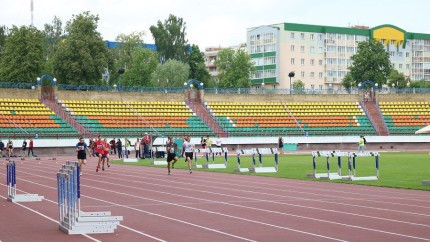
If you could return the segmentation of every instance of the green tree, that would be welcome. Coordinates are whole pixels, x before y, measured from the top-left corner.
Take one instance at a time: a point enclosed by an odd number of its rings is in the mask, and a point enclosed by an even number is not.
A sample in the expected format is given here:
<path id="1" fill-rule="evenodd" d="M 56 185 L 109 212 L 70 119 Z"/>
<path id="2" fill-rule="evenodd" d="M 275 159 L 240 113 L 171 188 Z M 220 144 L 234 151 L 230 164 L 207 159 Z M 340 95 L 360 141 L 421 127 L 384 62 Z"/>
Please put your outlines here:
<path id="1" fill-rule="evenodd" d="M 100 34 L 97 30 L 97 25 L 99 20 L 98 16 L 93 15 L 88 12 L 77 15 L 73 15 L 72 20 L 68 21 L 66 25 L 66 38 L 62 40 L 53 58 L 53 62 L 54 74 L 57 78 L 59 83 L 82 84 L 87 84 L 92 85 L 101 84 L 102 74 L 108 65 L 108 51 L 105 43 L 102 39 Z"/>
<path id="2" fill-rule="evenodd" d="M 192 50 L 188 57 L 188 63 L 190 67 L 190 72 L 189 79 L 195 79 L 203 83 L 205 87 L 208 86 L 210 78 L 210 74 L 206 68 L 204 60 L 204 53 L 200 51 L 199 47 L 198 46 L 193 44 L 192 46 Z"/>
<path id="3" fill-rule="evenodd" d="M 428 81 L 422 80 L 418 80 L 420 81 L 416 81 L 410 82 L 410 87 L 413 88 L 430 88 L 430 82 Z"/>
<path id="4" fill-rule="evenodd" d="M 167 87 L 183 87 L 183 83 L 188 80 L 189 72 L 189 65 L 176 60 L 169 60 L 163 64 L 159 63 L 156 68 L 152 75 L 152 82 L 154 86 Z"/>
<path id="5" fill-rule="evenodd" d="M 395 88 L 406 88 L 407 86 L 407 82 L 406 78 L 403 73 L 400 73 L 400 72 L 396 70 L 392 70 L 389 76 L 388 77 L 387 85 L 390 87 L 393 87 L 393 83 Z"/>
<path id="6" fill-rule="evenodd" d="M 356 86 L 356 83 L 352 77 L 351 73 L 347 73 L 344 77 L 342 81 L 342 84 L 345 88 L 349 92 L 352 87 Z"/>
<path id="7" fill-rule="evenodd" d="M 4 47 L 6 38 L 8 34 L 8 29 L 7 27 L 3 25 L 4 26 L 0 26 L 0 57 L 2 52 L 2 51 Z"/>
<path id="8" fill-rule="evenodd" d="M 374 40 L 367 41 L 359 42 L 357 53 L 351 57 L 352 61 L 352 64 L 349 68 L 352 78 L 356 84 L 369 80 L 381 86 L 386 83 L 386 81 L 392 69 L 391 64 L 389 57 L 389 53 L 385 51 L 384 47 L 381 43 Z"/>
<path id="9" fill-rule="evenodd" d="M 156 26 L 153 25 L 149 28 L 152 34 L 159 53 L 160 58 L 160 62 L 163 63 L 171 59 L 177 60 L 186 63 L 189 50 L 188 40 L 186 38 L 186 24 L 181 17 L 180 19 L 174 15 L 170 14 L 168 19 L 163 23 L 159 20 Z"/>
<path id="10" fill-rule="evenodd" d="M 140 47 L 140 48 L 133 50 L 130 60 L 124 73 L 121 78 L 121 85 L 126 86 L 151 86 L 151 81 L 152 73 L 156 70 L 158 62 L 158 54 L 157 52 Z"/>
<path id="11" fill-rule="evenodd" d="M 43 32 L 45 36 L 45 40 L 44 47 L 46 51 L 45 54 L 46 63 L 45 64 L 44 71 L 42 72 L 49 73 L 53 73 L 53 58 L 52 58 L 61 40 L 64 36 L 64 31 L 62 25 L 62 21 L 56 16 L 55 16 L 52 22 L 52 24 L 45 24 L 44 26 L 44 30 Z"/>
<path id="12" fill-rule="evenodd" d="M 305 85 L 303 81 L 299 79 L 297 80 L 295 80 L 292 85 L 293 86 L 293 90 L 297 91 L 299 90 L 303 90 L 305 87 Z"/>
<path id="13" fill-rule="evenodd" d="M 13 26 L 9 34 L 5 40 L 5 42 L 0 61 L 0 79 L 5 81 L 22 82 L 35 82 L 36 78 L 41 74 L 44 64 L 44 50 L 43 46 L 44 40 L 44 36 L 42 32 L 31 26 L 23 26 L 19 27 Z"/>
<path id="14" fill-rule="evenodd" d="M 218 77 L 219 79 L 219 86 L 223 88 L 249 88 L 251 85 L 250 78 L 250 74 L 255 71 L 254 65 L 249 55 L 244 51 L 240 49 L 236 50 L 230 49 L 224 49 L 218 53 L 218 57 L 214 64 L 218 67 L 219 73 Z"/>

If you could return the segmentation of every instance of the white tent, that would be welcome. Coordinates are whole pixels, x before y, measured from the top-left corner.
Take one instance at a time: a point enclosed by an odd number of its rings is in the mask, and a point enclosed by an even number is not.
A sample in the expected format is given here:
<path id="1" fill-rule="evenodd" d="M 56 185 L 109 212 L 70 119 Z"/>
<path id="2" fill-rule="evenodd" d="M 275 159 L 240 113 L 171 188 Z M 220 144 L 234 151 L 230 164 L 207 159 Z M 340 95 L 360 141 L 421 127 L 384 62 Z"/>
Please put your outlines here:
<path id="1" fill-rule="evenodd" d="M 415 134 L 425 134 L 430 133 L 430 125 L 428 126 L 427 126 L 416 131 Z"/>

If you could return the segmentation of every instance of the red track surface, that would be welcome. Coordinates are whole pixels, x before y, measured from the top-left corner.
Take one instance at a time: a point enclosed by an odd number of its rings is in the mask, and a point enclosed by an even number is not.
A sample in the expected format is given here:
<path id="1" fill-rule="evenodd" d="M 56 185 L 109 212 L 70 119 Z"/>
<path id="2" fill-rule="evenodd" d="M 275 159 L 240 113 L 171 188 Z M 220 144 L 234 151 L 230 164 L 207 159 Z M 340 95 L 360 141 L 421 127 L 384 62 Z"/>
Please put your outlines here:
<path id="1" fill-rule="evenodd" d="M 29 241 L 188 241 L 313 241 L 430 241 L 430 192 L 306 181 L 194 171 L 192 175 L 184 170 L 173 170 L 172 175 L 168 176 L 165 168 L 138 167 L 121 165 L 113 165 L 104 172 L 95 173 L 95 161 L 92 157 L 85 169 L 81 188 L 82 192 L 81 205 L 83 211 L 111 211 L 114 216 L 123 216 L 124 219 L 114 234 L 86 235 L 67 235 L 58 230 L 58 216 L 56 178 L 56 172 L 69 156 L 53 160 L 42 157 L 40 161 L 31 159 L 17 162 L 17 183 L 18 193 L 35 193 L 45 196 L 44 202 L 23 203 L 17 204 L 6 201 L 6 187 L 3 181 L 0 187 L 3 191 L 0 196 L 0 242 Z M 0 167 L 1 180 L 5 181 L 5 164 Z"/>

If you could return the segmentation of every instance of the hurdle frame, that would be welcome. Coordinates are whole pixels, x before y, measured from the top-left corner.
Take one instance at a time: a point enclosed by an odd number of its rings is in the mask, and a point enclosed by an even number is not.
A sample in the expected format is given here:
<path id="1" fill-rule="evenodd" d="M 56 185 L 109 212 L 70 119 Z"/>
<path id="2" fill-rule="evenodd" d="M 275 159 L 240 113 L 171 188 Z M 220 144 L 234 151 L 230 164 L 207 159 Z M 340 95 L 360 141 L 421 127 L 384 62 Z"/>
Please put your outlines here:
<path id="1" fill-rule="evenodd" d="M 379 152 L 363 152 L 365 153 L 350 152 L 350 159 L 348 159 L 348 176 L 344 179 L 352 181 L 367 180 L 379 180 Z M 356 175 L 356 170 L 357 166 L 356 157 L 370 157 L 372 156 L 376 157 L 375 158 L 375 159 L 376 176 L 366 176 L 360 177 Z M 351 161 L 352 159 L 352 163 L 351 165 Z"/>
<path id="2" fill-rule="evenodd" d="M 16 162 L 14 161 L 9 160 L 6 164 L 6 177 L 7 177 L 6 181 L 7 185 L 7 200 L 14 203 L 25 202 L 38 202 L 43 200 L 45 196 L 40 196 L 37 194 L 17 194 L 16 191 L 17 191 L 16 184 Z"/>
<path id="3" fill-rule="evenodd" d="M 155 150 L 155 155 L 152 155 L 152 165 L 159 166 L 166 166 L 167 164 L 167 160 L 155 160 L 156 154 L 158 152 L 164 152 L 166 157 L 167 155 L 167 150 L 165 146 L 160 146 L 154 147 L 153 145 L 152 149 L 153 153 Z"/>
<path id="4" fill-rule="evenodd" d="M 237 159 L 238 167 L 234 169 L 234 172 L 250 172 L 250 168 L 241 168 L 241 155 L 252 155 L 252 160 L 254 167 L 256 163 L 255 154 L 256 156 L 257 152 L 256 148 L 251 148 L 253 149 L 238 149 L 237 152 Z"/>
<path id="5" fill-rule="evenodd" d="M 312 151 L 312 155 L 313 173 L 311 173 L 307 174 L 307 176 L 312 178 L 319 179 L 324 179 L 331 180 L 342 179 L 347 177 L 349 176 L 343 176 L 342 173 L 342 157 L 348 157 L 349 160 L 349 152 L 344 152 L 337 150 L 333 150 L 335 151 Z M 323 173 L 317 173 L 316 168 L 316 158 L 318 157 L 326 157 L 326 166 L 327 172 Z M 337 172 L 331 172 L 330 158 L 332 157 L 337 157 Z"/>
<path id="6" fill-rule="evenodd" d="M 213 148 L 211 147 L 207 148 L 206 147 L 206 152 L 205 156 L 206 160 L 206 164 L 204 164 L 203 163 L 202 168 L 215 169 L 223 169 L 227 168 L 228 162 L 228 149 L 224 147 L 225 148 L 221 148 L 215 147 Z M 220 164 L 216 164 L 214 163 L 215 159 L 215 153 L 219 153 L 224 153 L 224 163 Z M 212 155 L 212 163 L 213 164 L 209 163 L 209 157 L 211 153 Z"/>
<path id="7" fill-rule="evenodd" d="M 251 169 L 250 167 L 250 172 L 261 173 L 274 173 L 278 172 L 279 153 L 277 148 L 256 148 L 259 159 L 259 167 L 256 167 L 255 162 L 252 164 L 254 165 Z M 263 161 L 262 156 L 265 155 L 270 155 L 273 154 L 274 156 L 275 166 L 273 167 L 263 167 Z"/>
<path id="8" fill-rule="evenodd" d="M 67 161 L 66 164 L 62 165 L 57 174 L 57 194 L 59 213 L 59 229 L 67 234 L 90 234 L 113 233 L 119 223 L 124 218 L 121 216 L 111 216 L 111 212 L 85 212 L 81 211 L 80 200 L 80 168 L 78 162 Z"/>

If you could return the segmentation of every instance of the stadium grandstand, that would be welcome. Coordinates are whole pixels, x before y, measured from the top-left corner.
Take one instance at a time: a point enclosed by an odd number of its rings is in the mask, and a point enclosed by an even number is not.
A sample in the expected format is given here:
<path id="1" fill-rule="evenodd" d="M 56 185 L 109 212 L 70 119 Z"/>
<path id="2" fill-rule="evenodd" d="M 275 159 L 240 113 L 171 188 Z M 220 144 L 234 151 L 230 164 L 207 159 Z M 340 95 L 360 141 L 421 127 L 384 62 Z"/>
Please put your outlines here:
<path id="1" fill-rule="evenodd" d="M 279 136 L 356 136 L 360 135 L 375 136 L 400 135 L 413 135 L 415 131 L 430 124 L 430 105 L 426 94 L 402 94 L 386 92 L 376 93 L 373 100 L 365 100 L 361 92 L 334 95 L 324 94 L 311 95 L 307 94 L 270 94 L 246 92 L 242 89 L 242 94 L 224 93 L 193 89 L 184 90 L 170 93 L 153 91 L 144 93 L 109 91 L 78 91 L 53 89 L 49 96 L 43 95 L 40 87 L 33 89 L 2 89 L 0 131 L 1 137 L 18 138 L 32 137 L 37 134 L 39 138 L 67 138 L 80 136 L 93 137 L 99 134 L 111 137 L 127 136 L 135 137 L 145 133 L 150 133 L 157 137 L 190 135 L 195 136 L 219 136 L 223 137 L 264 136 L 272 137 Z"/>

